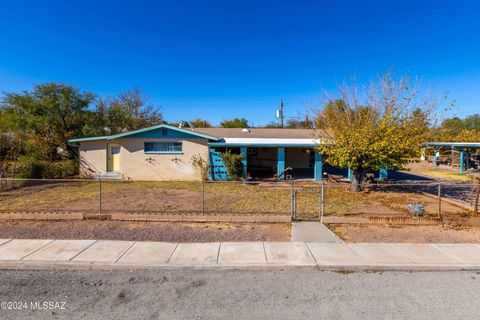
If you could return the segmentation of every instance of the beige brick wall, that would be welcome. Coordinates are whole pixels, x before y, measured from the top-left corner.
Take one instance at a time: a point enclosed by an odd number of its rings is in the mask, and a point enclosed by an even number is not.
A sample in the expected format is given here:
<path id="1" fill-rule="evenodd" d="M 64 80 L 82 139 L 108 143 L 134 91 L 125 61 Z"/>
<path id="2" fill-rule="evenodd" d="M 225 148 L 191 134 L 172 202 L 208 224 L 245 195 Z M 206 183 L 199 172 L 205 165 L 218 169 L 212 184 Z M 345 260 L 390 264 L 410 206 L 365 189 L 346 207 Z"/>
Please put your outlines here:
<path id="1" fill-rule="evenodd" d="M 82 166 L 81 173 L 86 174 L 93 171 L 102 173 L 106 171 L 106 153 L 107 143 L 117 143 L 121 146 L 120 157 L 120 170 L 124 179 L 143 180 L 199 180 L 200 178 L 194 167 L 192 166 L 191 159 L 194 154 L 200 154 L 204 159 L 208 160 L 208 141 L 204 139 L 175 140 L 169 139 L 127 138 L 115 140 L 86 141 L 80 143 L 80 153 Z M 179 141 L 183 142 L 183 154 L 144 154 L 144 141 L 168 142 Z"/>

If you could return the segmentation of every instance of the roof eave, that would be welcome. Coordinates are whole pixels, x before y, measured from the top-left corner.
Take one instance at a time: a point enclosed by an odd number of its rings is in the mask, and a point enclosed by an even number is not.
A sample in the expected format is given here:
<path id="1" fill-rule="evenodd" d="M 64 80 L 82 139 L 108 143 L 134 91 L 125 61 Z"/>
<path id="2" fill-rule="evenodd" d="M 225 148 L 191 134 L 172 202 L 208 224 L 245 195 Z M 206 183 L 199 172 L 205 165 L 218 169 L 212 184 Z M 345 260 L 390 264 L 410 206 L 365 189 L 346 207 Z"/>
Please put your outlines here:
<path id="1" fill-rule="evenodd" d="M 220 140 L 219 138 L 201 133 L 172 126 L 164 124 L 159 125 L 150 127 L 113 135 L 82 138 L 76 138 L 67 140 L 70 143 L 99 140 L 111 140 L 129 136 L 162 128 L 166 128 L 184 133 L 193 135 L 198 137 L 216 141 Z"/>

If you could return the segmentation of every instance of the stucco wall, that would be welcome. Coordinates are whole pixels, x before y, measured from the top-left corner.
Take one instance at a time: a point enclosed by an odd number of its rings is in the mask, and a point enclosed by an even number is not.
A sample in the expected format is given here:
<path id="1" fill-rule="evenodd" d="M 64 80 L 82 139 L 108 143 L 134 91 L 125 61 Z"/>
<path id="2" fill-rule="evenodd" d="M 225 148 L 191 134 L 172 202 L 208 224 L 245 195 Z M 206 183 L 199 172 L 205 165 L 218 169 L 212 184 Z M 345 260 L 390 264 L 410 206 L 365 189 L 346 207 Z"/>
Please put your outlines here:
<path id="1" fill-rule="evenodd" d="M 179 140 L 146 138 L 126 138 L 115 140 L 88 141 L 80 143 L 80 155 L 83 163 L 81 171 L 84 175 L 92 169 L 96 172 L 102 173 L 106 171 L 106 152 L 107 142 L 113 143 L 117 143 L 121 146 L 120 155 L 120 171 L 124 179 L 143 180 L 199 180 L 200 178 L 194 167 L 192 166 L 191 159 L 194 154 L 200 154 L 204 159 L 208 160 L 208 147 L 206 139 L 183 139 Z M 167 142 L 180 141 L 183 145 L 181 154 L 146 154 L 144 151 L 144 141 Z"/>
<path id="2" fill-rule="evenodd" d="M 84 177 L 90 177 L 97 173 L 104 173 L 106 170 L 106 150 L 107 140 L 99 140 L 97 141 L 90 141 L 80 142 L 79 150 L 80 162 L 80 175 Z"/>

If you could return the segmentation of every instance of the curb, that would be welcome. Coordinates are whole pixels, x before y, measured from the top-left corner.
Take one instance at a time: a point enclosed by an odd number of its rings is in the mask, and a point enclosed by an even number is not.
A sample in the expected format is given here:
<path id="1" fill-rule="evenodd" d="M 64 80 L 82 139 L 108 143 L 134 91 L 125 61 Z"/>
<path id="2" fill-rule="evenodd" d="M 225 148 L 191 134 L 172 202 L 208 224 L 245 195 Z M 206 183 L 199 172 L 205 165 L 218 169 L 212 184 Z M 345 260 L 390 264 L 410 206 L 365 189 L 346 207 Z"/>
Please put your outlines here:
<path id="1" fill-rule="evenodd" d="M 396 271 L 404 272 L 407 271 L 422 272 L 443 271 L 480 271 L 480 265 L 417 265 L 413 264 L 393 265 L 384 264 L 368 265 L 324 265 L 320 264 L 316 265 L 312 264 L 301 265 L 285 264 L 240 264 L 236 265 L 232 264 L 224 265 L 213 264 L 205 265 L 175 265 L 169 264 L 147 265 L 134 264 L 89 262 L 47 261 L 31 261 L 27 262 L 11 261 L 0 261 L 0 270 L 26 270 L 49 271 L 135 271 L 158 270 L 195 270 L 228 271 L 264 271 L 302 270 L 343 272 L 347 273 L 354 272 L 373 272 Z"/>

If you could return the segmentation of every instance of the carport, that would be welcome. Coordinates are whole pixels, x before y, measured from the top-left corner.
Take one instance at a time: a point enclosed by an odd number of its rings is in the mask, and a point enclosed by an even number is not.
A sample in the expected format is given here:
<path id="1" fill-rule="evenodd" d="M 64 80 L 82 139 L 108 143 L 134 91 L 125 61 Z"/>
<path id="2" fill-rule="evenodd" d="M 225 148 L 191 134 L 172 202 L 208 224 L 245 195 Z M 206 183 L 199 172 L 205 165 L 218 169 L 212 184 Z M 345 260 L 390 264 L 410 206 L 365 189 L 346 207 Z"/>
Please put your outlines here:
<path id="1" fill-rule="evenodd" d="M 210 154 L 216 153 L 220 150 L 231 149 L 238 149 L 244 157 L 243 161 L 246 175 L 256 179 L 274 178 L 278 180 L 284 180 L 288 178 L 295 179 L 310 179 L 318 181 L 322 179 L 323 156 L 314 148 L 315 143 L 302 141 L 296 144 L 291 141 L 287 144 L 280 141 L 274 144 L 273 141 L 264 142 L 259 141 L 246 143 L 243 141 L 236 141 L 236 143 L 209 143 L 210 150 Z M 216 180 L 224 179 L 224 177 L 217 177 Z"/>
<path id="2" fill-rule="evenodd" d="M 480 142 L 426 142 L 421 145 L 426 148 L 433 148 L 433 161 L 434 169 L 436 169 L 441 162 L 451 166 L 452 168 L 457 167 L 459 168 L 459 173 L 463 174 L 465 170 L 474 169 L 480 169 Z M 441 152 L 445 151 L 448 151 L 449 155 L 441 157 Z"/>

